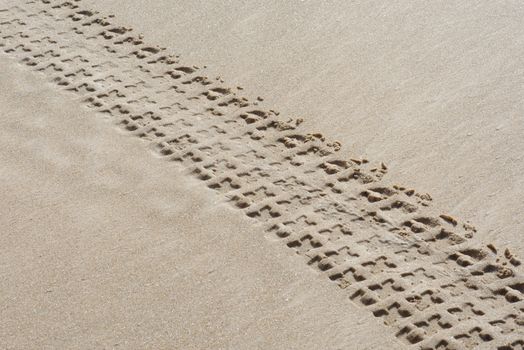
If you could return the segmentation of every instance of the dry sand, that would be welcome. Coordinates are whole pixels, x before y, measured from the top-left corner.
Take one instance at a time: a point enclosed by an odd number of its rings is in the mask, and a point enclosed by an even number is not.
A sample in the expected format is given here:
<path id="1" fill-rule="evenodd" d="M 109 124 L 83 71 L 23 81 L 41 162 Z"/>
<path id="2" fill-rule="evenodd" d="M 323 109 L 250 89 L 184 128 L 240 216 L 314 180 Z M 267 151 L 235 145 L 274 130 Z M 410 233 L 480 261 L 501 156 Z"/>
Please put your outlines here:
<path id="1" fill-rule="evenodd" d="M 86 1 L 113 14 L 158 43 L 175 49 L 187 63 L 209 66 L 208 76 L 221 75 L 230 86 L 241 85 L 249 97 L 263 96 L 269 108 L 275 108 L 287 115 L 304 117 L 310 129 L 342 142 L 345 154 L 357 154 L 390 165 L 391 179 L 431 193 L 438 205 L 451 213 L 476 223 L 484 240 L 511 246 L 524 253 L 523 231 L 524 193 L 524 98 L 524 5 L 518 1 L 453 2 L 445 1 L 419 2 L 319 1 L 192 1 L 190 6 L 185 2 L 155 1 L 145 7 L 142 0 Z"/>
<path id="2" fill-rule="evenodd" d="M 80 108 L 67 96 L 37 76 L 0 57 L 0 101 L 4 123 L 0 134 L 2 197 L 0 227 L 4 228 L 0 237 L 1 295 L 0 349 L 246 349 L 265 348 L 302 349 L 306 347 L 337 349 L 357 345 L 363 349 L 389 349 L 396 339 L 369 314 L 363 314 L 331 285 L 327 284 L 279 244 L 266 241 L 263 231 L 238 212 L 219 202 L 217 196 L 180 172 L 174 165 L 151 157 L 139 141 L 115 132 L 108 121 Z M 377 330 L 386 335 L 376 337 Z"/>
<path id="3" fill-rule="evenodd" d="M 320 5 L 309 1 L 268 4 L 203 2 L 185 3 L 128 1 L 0 1 L 1 100 L 6 127 L 1 131 L 2 223 L 2 306 L 1 346 L 7 348 L 320 348 L 521 349 L 524 345 L 524 286 L 518 253 L 524 250 L 520 237 L 522 204 L 522 47 L 521 4 L 450 5 L 446 2 L 418 5 L 409 2 L 384 5 L 339 2 Z M 373 159 L 370 163 L 349 155 L 350 151 Z M 432 191 L 433 197 L 398 182 Z M 170 54 L 175 49 L 182 59 Z"/>

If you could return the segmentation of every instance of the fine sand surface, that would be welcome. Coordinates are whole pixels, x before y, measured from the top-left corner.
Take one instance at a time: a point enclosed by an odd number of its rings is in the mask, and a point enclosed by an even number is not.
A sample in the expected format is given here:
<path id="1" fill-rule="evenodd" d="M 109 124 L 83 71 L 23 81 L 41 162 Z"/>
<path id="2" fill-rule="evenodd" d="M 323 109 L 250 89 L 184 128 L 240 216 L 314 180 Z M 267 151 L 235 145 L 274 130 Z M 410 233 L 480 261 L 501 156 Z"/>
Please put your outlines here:
<path id="1" fill-rule="evenodd" d="M 0 100 L 5 126 L 1 132 L 2 225 L 1 246 L 1 346 L 7 348 L 277 348 L 375 349 L 379 348 L 515 350 L 524 348 L 524 281 L 521 261 L 522 159 L 522 30 L 519 4 L 452 6 L 445 2 L 421 6 L 400 2 L 394 6 L 340 2 L 322 6 L 309 1 L 257 5 L 245 2 L 156 2 L 122 1 L 0 0 Z"/>
<path id="2" fill-rule="evenodd" d="M 78 108 L 69 95 L 61 94 L 33 74 L 0 57 L 0 101 L 4 125 L 0 133 L 1 191 L 0 226 L 4 228 L 0 237 L 0 303 L 2 318 L 0 322 L 0 349 L 299 349 L 308 348 L 347 349 L 356 346 L 360 349 L 380 349 L 401 348 L 391 333 L 370 314 L 363 314 L 331 285 L 327 284 L 281 245 L 267 241 L 262 230 L 253 226 L 246 217 L 217 202 L 217 195 L 204 189 L 173 166 L 150 156 L 138 140 L 117 133 L 106 120 Z"/>
<path id="3" fill-rule="evenodd" d="M 121 20 L 160 44 L 173 48 L 187 63 L 210 66 L 206 74 L 223 77 L 230 86 L 241 85 L 249 97 L 263 96 L 268 107 L 296 117 L 304 117 L 310 130 L 319 131 L 346 146 L 342 152 L 388 163 L 391 179 L 432 194 L 436 203 L 453 214 L 474 222 L 484 239 L 513 247 L 524 253 L 524 221 L 521 216 L 524 211 L 524 31 L 524 3 L 517 1 L 433 1 L 429 2 L 405 1 L 190 1 L 152 1 L 145 6 L 143 0 L 87 0 L 87 2 L 116 15 Z"/>

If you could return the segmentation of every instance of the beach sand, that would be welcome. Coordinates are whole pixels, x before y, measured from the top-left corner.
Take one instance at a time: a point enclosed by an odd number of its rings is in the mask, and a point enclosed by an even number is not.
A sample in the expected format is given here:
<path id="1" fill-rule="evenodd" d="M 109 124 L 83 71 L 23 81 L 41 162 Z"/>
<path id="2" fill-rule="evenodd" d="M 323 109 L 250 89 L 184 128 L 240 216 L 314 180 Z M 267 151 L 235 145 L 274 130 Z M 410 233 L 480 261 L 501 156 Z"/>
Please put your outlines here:
<path id="1" fill-rule="evenodd" d="M 519 3 L 468 5 L 397 3 L 393 5 L 337 2 L 321 4 L 308 1 L 264 3 L 236 2 L 103 1 L 1 1 L 0 6 L 0 100 L 5 127 L 0 131 L 1 191 L 1 303 L 0 347 L 10 349 L 49 348 L 212 349 L 519 349 L 524 345 L 522 251 L 523 176 L 522 75 L 524 28 L 519 23 L 523 9 Z"/>
<path id="2" fill-rule="evenodd" d="M 88 4 L 114 14 L 126 24 L 160 44 L 173 49 L 187 63 L 209 66 L 206 72 L 210 77 L 221 76 L 229 86 L 241 85 L 246 95 L 254 99 L 259 96 L 264 98 L 264 107 L 276 109 L 286 115 L 304 118 L 308 129 L 342 142 L 344 156 L 358 156 L 387 163 L 391 180 L 431 193 L 438 206 L 476 225 L 483 239 L 524 251 L 523 231 L 524 193 L 524 126 L 522 112 L 524 108 L 524 28 L 520 19 L 524 16 L 524 5 L 518 2 L 454 3 L 443 2 L 419 3 L 412 1 L 383 2 L 313 1 L 276 1 L 260 3 L 252 1 L 192 1 L 190 6 L 183 2 L 156 1 L 144 6 L 142 0 L 86 0 Z"/>
<path id="3" fill-rule="evenodd" d="M 315 274 L 278 242 L 271 242 L 243 215 L 223 204 L 211 190 L 203 190 L 196 181 L 184 175 L 173 165 L 151 157 L 138 140 L 116 132 L 108 121 L 82 109 L 67 95 L 2 58 L 0 76 L 2 83 L 0 98 L 5 126 L 1 132 L 1 172 L 3 206 L 0 225 L 5 228 L 1 237 L 2 256 L 0 348 L 5 349 L 145 349 L 195 349 L 284 348 L 289 349 L 350 347 L 356 344 L 363 349 L 389 349 L 396 339 L 370 315 L 363 314 L 332 286 Z M 379 329 L 384 336 L 374 336 Z"/>

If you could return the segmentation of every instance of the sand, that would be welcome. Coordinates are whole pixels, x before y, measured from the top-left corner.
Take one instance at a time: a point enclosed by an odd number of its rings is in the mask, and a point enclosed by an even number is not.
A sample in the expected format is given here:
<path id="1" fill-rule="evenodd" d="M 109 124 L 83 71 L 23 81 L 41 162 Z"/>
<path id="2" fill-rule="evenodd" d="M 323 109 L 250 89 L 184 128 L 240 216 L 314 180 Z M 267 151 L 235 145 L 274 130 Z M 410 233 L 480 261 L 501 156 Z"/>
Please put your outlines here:
<path id="1" fill-rule="evenodd" d="M 230 87 L 240 85 L 251 99 L 262 95 L 266 106 L 291 116 L 305 118 L 309 130 L 321 132 L 329 139 L 342 141 L 344 153 L 384 162 L 390 167 L 391 180 L 431 193 L 438 206 L 476 224 L 483 239 L 524 251 L 523 231 L 524 189 L 524 127 L 522 112 L 524 108 L 524 28 L 520 19 L 524 16 L 524 5 L 516 1 L 495 1 L 479 3 L 418 2 L 274 1 L 261 3 L 253 1 L 192 1 L 190 6 L 183 2 L 156 1 L 144 6 L 142 0 L 86 0 L 89 4 L 116 14 L 137 31 L 174 50 L 187 63 L 209 66 L 206 75 L 222 77 Z"/>
<path id="2" fill-rule="evenodd" d="M 432 6 L 336 4 L 318 6 L 308 1 L 261 7 L 254 4 L 154 2 L 149 7 L 138 1 L 35 1 L 2 1 L 0 10 L 1 96 L 5 126 L 1 131 L 2 223 L 2 316 L 0 335 L 3 348 L 316 348 L 519 349 L 524 345 L 520 221 L 522 127 L 518 122 L 521 91 L 519 5 L 458 7 L 441 4 Z"/>
<path id="3" fill-rule="evenodd" d="M 0 226 L 5 228 L 0 239 L 2 275 L 0 283 L 2 312 L 0 349 L 114 349 L 206 349 L 271 348 L 300 349 L 305 347 L 326 348 L 349 348 L 353 343 L 364 349 L 389 349 L 395 338 L 370 315 L 363 315 L 332 286 L 327 284 L 281 246 L 265 240 L 263 231 L 253 226 L 245 216 L 221 203 L 214 194 L 180 172 L 175 166 L 150 156 L 139 141 L 116 132 L 108 121 L 82 109 L 68 96 L 2 57 L 0 75 L 2 83 L 0 97 L 5 127 L 1 130 L 0 156 L 3 205 Z M 374 337 L 373 333 L 382 328 L 386 336 Z"/>

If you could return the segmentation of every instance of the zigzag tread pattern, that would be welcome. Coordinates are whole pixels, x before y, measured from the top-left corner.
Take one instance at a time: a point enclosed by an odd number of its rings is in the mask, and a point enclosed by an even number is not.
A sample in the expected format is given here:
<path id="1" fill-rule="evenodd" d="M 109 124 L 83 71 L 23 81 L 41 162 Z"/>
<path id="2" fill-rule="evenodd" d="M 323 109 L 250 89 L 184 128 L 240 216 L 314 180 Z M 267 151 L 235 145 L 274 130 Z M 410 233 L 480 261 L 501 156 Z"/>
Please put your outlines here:
<path id="1" fill-rule="evenodd" d="M 147 43 L 141 35 L 134 35 L 132 29 L 114 23 L 114 18 L 83 7 L 81 1 L 33 0 L 16 6 L 0 9 L 0 51 L 72 95 L 83 105 L 111 120 L 119 130 L 142 139 L 154 155 L 179 164 L 187 173 L 218 193 L 235 208 L 254 220 L 263 228 L 268 239 L 278 241 L 290 248 L 312 268 L 322 274 L 353 302 L 369 312 L 386 325 L 406 347 L 417 349 L 490 349 L 507 350 L 524 349 L 524 282 L 520 260 L 507 249 L 499 249 L 490 244 L 484 245 L 475 238 L 476 229 L 467 222 L 462 222 L 433 208 L 430 196 L 399 185 L 388 184 L 382 179 L 388 168 L 382 163 L 373 165 L 364 159 L 345 159 L 339 156 L 340 143 L 327 141 L 321 134 L 305 132 L 301 120 L 282 117 L 274 110 L 267 111 L 240 95 L 240 90 L 226 87 L 221 79 L 209 79 L 199 67 L 182 64 L 179 57 L 158 46 Z"/>

